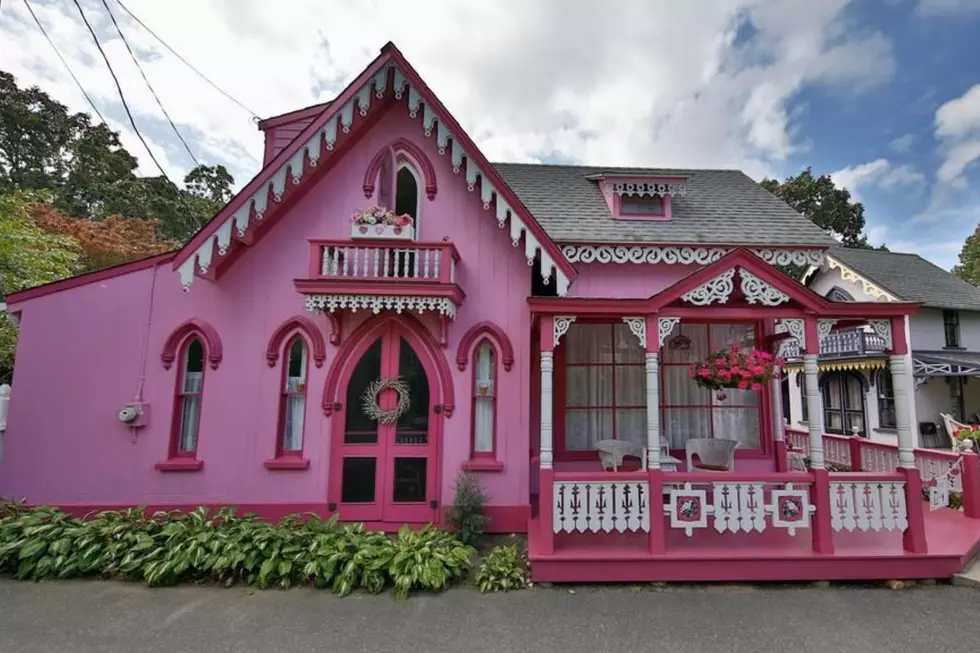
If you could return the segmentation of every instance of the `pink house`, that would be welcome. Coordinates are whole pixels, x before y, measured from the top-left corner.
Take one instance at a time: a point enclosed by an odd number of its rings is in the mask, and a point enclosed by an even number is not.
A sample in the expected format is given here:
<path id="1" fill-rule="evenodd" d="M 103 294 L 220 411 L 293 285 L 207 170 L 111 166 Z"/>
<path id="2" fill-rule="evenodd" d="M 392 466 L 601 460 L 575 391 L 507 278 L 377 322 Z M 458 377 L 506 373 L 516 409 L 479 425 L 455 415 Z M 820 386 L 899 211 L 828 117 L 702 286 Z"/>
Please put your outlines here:
<path id="1" fill-rule="evenodd" d="M 7 298 L 22 327 L 0 474 L 0 493 L 78 511 L 142 504 L 162 508 L 233 504 L 270 518 L 308 510 L 391 530 L 403 524 L 440 523 L 462 469 L 478 475 L 490 496 L 491 531 L 527 533 L 536 580 L 695 580 L 938 577 L 957 573 L 980 545 L 980 473 L 975 455 L 917 451 L 909 422 L 907 320 L 917 303 L 833 303 L 796 282 L 777 266 L 819 265 L 833 240 L 739 171 L 491 164 L 397 49 L 391 44 L 334 101 L 264 120 L 265 166 L 182 250 L 18 293 Z M 807 394 L 811 417 L 806 434 L 784 430 L 777 380 L 719 392 L 708 390 L 692 379 L 691 366 L 721 348 L 774 356 L 790 342 L 799 347 L 814 390 L 819 343 L 837 328 L 870 325 L 887 343 L 897 411 L 898 448 L 823 433 L 819 394 Z M 944 490 L 963 492 L 964 512 L 942 507 Z M 826 461 L 849 465 L 851 472 L 827 471 Z M 922 500 L 924 484 L 932 488 L 934 511 Z"/>

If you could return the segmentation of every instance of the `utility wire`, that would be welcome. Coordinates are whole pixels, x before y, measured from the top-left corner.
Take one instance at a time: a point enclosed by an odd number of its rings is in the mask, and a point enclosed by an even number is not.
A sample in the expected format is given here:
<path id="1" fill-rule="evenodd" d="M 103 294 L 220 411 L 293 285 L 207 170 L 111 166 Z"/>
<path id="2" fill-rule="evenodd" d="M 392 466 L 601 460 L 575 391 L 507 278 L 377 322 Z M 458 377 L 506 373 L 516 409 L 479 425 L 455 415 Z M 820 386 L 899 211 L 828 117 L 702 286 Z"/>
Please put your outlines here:
<path id="1" fill-rule="evenodd" d="M 150 92 L 172 128 L 174 132 L 195 164 L 200 167 L 200 162 L 191 150 L 189 146 L 179 131 L 151 84 L 131 47 L 126 39 L 109 6 L 107 0 L 102 0 L 104 6 L 115 28 L 146 84 Z"/>
<path id="2" fill-rule="evenodd" d="M 158 41 L 190 69 L 216 90 L 251 115 L 254 119 L 259 120 L 259 116 L 254 112 L 228 93 L 219 87 L 177 52 L 165 41 L 151 29 L 139 18 L 120 0 L 116 0 L 117 4 L 136 22 Z"/>
<path id="3" fill-rule="evenodd" d="M 72 70 L 68 63 L 62 55 L 45 29 L 29 3 L 28 0 L 24 0 L 24 3 L 40 30 L 71 77 L 95 113 L 103 123 L 107 124 L 105 119 Z"/>
<path id="4" fill-rule="evenodd" d="M 180 190 L 168 176 L 148 145 L 138 128 L 129 107 L 118 79 L 104 50 L 94 30 L 88 20 L 78 0 L 73 1 L 86 27 L 90 33 L 112 77 L 130 123 L 134 131 L 163 177 L 173 189 L 179 201 L 190 217 L 194 212 L 187 205 Z"/>

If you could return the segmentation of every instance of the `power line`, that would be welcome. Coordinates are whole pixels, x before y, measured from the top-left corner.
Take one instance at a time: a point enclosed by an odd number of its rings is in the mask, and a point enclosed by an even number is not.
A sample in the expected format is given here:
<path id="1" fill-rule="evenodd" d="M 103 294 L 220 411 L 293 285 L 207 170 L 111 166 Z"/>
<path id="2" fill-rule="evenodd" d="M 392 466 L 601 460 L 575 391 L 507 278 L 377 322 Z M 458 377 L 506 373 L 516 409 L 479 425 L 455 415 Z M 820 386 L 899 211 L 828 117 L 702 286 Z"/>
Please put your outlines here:
<path id="1" fill-rule="evenodd" d="M 104 6 L 115 28 L 156 102 L 172 128 L 177 137 L 183 145 L 188 154 L 197 166 L 201 165 L 199 160 L 195 156 L 177 128 L 151 84 L 137 58 L 120 28 L 108 4 L 107 0 L 102 0 Z"/>
<path id="2" fill-rule="evenodd" d="M 257 120 L 260 119 L 258 115 L 235 98 L 218 86 L 177 52 L 173 48 L 142 21 L 120 0 L 116 0 L 117 4 L 136 22 L 188 67 L 201 78 L 216 90 L 248 113 Z"/>
<path id="3" fill-rule="evenodd" d="M 177 198 L 190 217 L 194 212 L 188 207 L 179 189 L 168 176 L 148 145 L 138 128 L 129 107 L 118 79 L 104 50 L 94 30 L 88 20 L 78 0 L 73 1 L 86 27 L 90 33 L 112 77 L 130 123 L 134 131 L 163 177 L 173 189 Z"/>
<path id="4" fill-rule="evenodd" d="M 58 49 L 39 20 L 28 0 L 24 0 L 24 3 L 40 30 L 75 83 L 93 110 L 103 123 L 107 125 L 107 122 L 72 70 L 68 63 Z"/>

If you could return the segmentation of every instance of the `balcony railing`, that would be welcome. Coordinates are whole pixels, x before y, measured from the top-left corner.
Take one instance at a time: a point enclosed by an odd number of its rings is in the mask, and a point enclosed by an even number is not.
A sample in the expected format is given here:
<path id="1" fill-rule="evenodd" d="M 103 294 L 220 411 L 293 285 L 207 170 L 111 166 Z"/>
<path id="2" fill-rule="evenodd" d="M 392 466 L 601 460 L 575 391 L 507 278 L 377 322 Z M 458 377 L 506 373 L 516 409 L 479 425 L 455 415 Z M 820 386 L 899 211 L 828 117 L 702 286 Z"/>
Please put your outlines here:
<path id="1" fill-rule="evenodd" d="M 826 358 L 858 357 L 885 353 L 886 346 L 883 338 L 877 334 L 858 329 L 846 329 L 830 333 L 820 344 L 820 356 Z M 786 346 L 784 352 L 786 359 L 795 359 L 801 356 L 799 344 L 795 340 Z"/>
<path id="2" fill-rule="evenodd" d="M 452 243 L 385 242 L 353 243 L 348 240 L 315 240 L 311 242 L 310 280 L 363 281 L 455 284 L 455 265 L 459 260 L 459 255 Z"/>

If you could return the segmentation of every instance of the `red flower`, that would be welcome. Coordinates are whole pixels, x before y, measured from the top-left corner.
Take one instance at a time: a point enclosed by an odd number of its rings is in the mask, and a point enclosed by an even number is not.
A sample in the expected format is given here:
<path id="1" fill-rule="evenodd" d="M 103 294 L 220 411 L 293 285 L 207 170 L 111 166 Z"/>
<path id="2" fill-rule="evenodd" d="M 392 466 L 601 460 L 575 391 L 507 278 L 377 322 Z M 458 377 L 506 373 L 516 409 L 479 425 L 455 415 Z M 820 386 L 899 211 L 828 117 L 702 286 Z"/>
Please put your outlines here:
<path id="1" fill-rule="evenodd" d="M 761 390 L 763 386 L 759 383 L 752 383 L 751 385 L 751 389 L 754 390 Z"/>
<path id="2" fill-rule="evenodd" d="M 738 382 L 738 388 L 742 390 L 745 390 L 749 388 L 749 384 L 747 380 L 742 380 Z"/>

